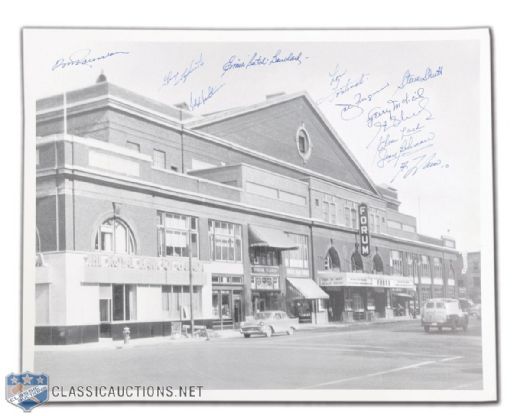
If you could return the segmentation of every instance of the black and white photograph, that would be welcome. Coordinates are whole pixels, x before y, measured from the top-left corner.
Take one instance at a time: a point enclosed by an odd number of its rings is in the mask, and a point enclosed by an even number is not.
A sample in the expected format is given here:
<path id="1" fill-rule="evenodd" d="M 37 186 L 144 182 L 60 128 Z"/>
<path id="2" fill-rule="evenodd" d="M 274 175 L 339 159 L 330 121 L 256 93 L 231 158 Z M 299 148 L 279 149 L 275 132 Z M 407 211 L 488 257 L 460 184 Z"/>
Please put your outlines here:
<path id="1" fill-rule="evenodd" d="M 168 401 L 342 402 L 359 401 L 480 402 L 496 400 L 496 355 L 491 84 L 491 41 L 489 28 L 450 30 L 177 30 L 25 28 L 22 35 L 24 105 L 23 316 L 22 367 L 33 373 L 12 374 L 11 391 L 48 384 L 48 401 Z"/>

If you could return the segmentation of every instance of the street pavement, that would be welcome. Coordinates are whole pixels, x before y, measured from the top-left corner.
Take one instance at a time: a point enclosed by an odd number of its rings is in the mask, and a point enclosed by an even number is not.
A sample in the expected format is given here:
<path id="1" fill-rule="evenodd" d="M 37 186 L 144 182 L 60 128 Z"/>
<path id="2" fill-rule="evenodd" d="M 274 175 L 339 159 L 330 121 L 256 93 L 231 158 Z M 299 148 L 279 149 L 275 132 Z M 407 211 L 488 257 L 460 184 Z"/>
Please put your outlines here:
<path id="1" fill-rule="evenodd" d="M 100 385 L 202 386 L 206 389 L 444 389 L 482 389 L 482 364 L 480 322 L 473 319 L 467 332 L 449 330 L 424 332 L 418 320 L 360 326 L 317 329 L 310 331 L 297 331 L 293 336 L 277 335 L 272 337 L 224 338 L 193 342 L 178 342 L 171 340 L 155 344 L 137 344 L 130 348 L 78 349 L 59 349 L 35 351 L 35 370 L 47 372 L 53 385 L 70 386 Z"/>

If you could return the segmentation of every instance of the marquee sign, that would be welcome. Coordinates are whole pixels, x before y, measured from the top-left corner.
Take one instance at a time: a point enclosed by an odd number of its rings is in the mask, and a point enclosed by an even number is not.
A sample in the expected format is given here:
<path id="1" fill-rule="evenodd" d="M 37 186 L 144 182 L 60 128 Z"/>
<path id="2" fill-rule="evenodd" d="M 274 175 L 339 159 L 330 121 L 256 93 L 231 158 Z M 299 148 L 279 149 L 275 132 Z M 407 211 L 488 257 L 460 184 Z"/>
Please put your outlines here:
<path id="1" fill-rule="evenodd" d="M 368 213 L 368 208 L 366 204 L 363 203 L 358 205 L 359 221 L 360 227 L 359 225 L 360 243 L 360 249 L 361 255 L 366 257 L 370 255 L 370 240 L 369 236 Z"/>
<path id="2" fill-rule="evenodd" d="M 319 285 L 323 287 L 374 287 L 386 288 L 415 290 L 415 285 L 412 277 L 365 273 L 353 272 L 340 272 L 318 271 Z"/>

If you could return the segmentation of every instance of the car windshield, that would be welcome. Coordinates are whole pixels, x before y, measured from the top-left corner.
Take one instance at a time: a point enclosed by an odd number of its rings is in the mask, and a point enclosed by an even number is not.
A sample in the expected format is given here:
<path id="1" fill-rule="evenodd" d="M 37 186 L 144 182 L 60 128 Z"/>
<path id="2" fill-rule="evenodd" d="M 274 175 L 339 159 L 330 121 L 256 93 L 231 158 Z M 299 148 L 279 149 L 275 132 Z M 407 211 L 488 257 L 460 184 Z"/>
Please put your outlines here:
<path id="1" fill-rule="evenodd" d="M 255 314 L 255 319 L 260 320 L 265 320 L 272 319 L 273 312 L 260 312 Z"/>

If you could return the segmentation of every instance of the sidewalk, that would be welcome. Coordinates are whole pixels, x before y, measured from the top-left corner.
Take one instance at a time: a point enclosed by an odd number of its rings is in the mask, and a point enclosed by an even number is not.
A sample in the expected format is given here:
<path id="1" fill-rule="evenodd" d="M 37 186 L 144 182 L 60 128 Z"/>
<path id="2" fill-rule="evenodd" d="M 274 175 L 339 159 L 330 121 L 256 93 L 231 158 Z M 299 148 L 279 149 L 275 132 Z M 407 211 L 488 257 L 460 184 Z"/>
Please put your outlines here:
<path id="1" fill-rule="evenodd" d="M 131 339 L 129 343 L 125 345 L 123 341 L 115 341 L 111 339 L 101 339 L 97 342 L 81 344 L 67 345 L 39 345 L 35 346 L 35 352 L 79 351 L 94 350 L 127 349 L 143 346 L 163 344 L 180 345 L 188 343 L 208 342 L 214 339 L 220 339 L 241 338 L 242 335 L 238 329 L 229 329 L 227 330 L 208 330 L 208 338 L 204 337 L 188 338 L 182 335 L 178 338 L 174 338 L 170 336 L 161 337 L 143 338 Z M 345 329 L 355 327 L 382 325 L 405 321 L 418 321 L 418 319 L 407 317 L 395 317 L 391 319 L 368 321 L 360 321 L 344 323 L 338 322 L 323 324 L 300 324 L 297 332 L 304 332 L 317 330 L 338 329 Z"/>

